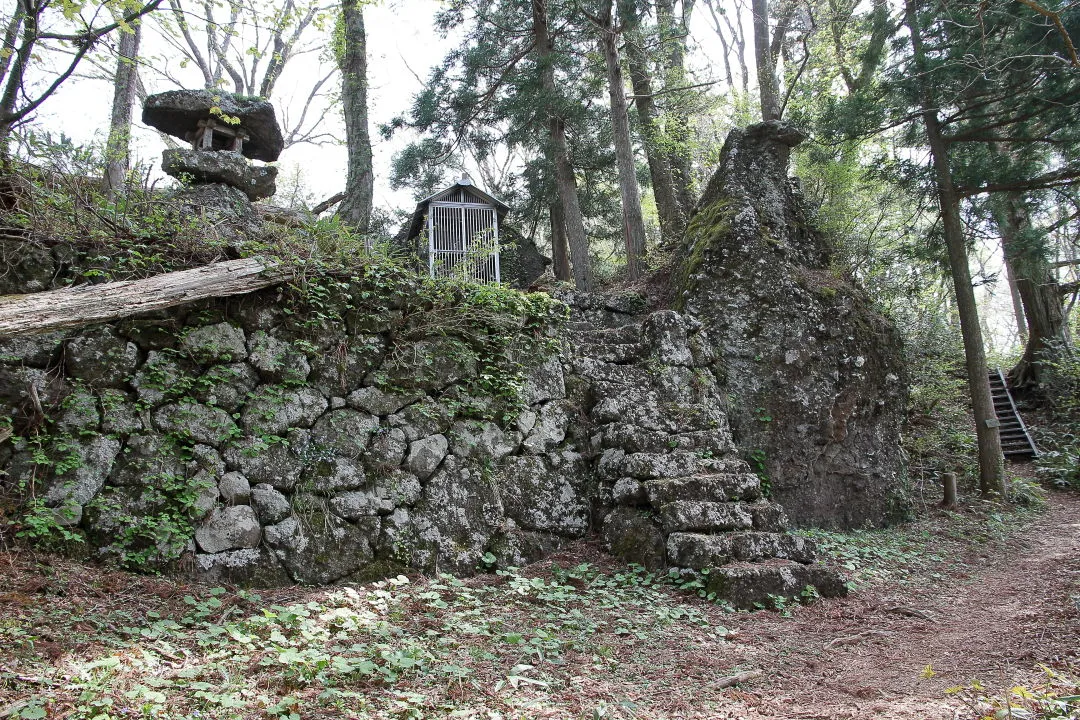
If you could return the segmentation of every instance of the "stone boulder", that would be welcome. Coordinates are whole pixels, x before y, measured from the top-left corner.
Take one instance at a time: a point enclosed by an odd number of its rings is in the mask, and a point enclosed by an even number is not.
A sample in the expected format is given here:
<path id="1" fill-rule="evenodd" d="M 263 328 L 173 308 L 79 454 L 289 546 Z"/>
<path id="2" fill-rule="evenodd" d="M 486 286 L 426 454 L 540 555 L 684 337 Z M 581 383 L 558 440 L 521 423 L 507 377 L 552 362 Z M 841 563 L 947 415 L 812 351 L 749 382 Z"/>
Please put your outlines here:
<path id="1" fill-rule="evenodd" d="M 392 384 L 402 388 L 438 391 L 464 378 L 475 375 L 478 361 L 476 351 L 460 339 L 449 337 L 437 337 L 421 340 L 413 344 L 407 354 L 390 356 L 382 369 Z"/>
<path id="2" fill-rule="evenodd" d="M 18 239 L 0 239 L 0 260 L 5 270 L 0 276 L 0 295 L 32 293 L 51 289 L 53 279 L 56 274 L 56 265 L 53 254 L 48 247 Z"/>
<path id="3" fill-rule="evenodd" d="M 262 540 L 262 530 L 255 512 L 249 505 L 237 505 L 216 510 L 196 529 L 195 539 L 200 549 L 208 553 L 217 553 L 233 550 L 257 548 Z"/>
<path id="4" fill-rule="evenodd" d="M 210 364 L 237 362 L 247 359 L 248 353 L 246 342 L 246 337 L 243 329 L 231 324 L 224 322 L 197 328 L 183 337 L 180 343 L 181 348 L 195 357 L 198 361 Z"/>
<path id="5" fill-rule="evenodd" d="M 541 253 L 532 239 L 523 235 L 510 225 L 503 223 L 500 227 L 499 236 L 501 281 L 517 289 L 527 289 L 538 281 L 544 274 L 548 266 L 552 264 L 552 260 Z"/>
<path id="6" fill-rule="evenodd" d="M 270 382 L 286 382 L 299 383 L 305 381 L 312 368 L 305 355 L 288 342 L 262 331 L 257 331 L 248 339 L 249 361 L 264 379 Z"/>
<path id="7" fill-rule="evenodd" d="M 800 132 L 784 124 L 771 121 L 730 132 L 717 169 L 689 223 L 684 247 L 673 277 L 680 310 L 693 321 L 700 322 L 716 357 L 710 368 L 722 393 L 729 401 L 726 409 L 736 443 L 745 455 L 754 458 L 770 478 L 773 494 L 797 524 L 849 527 L 887 523 L 901 493 L 903 467 L 899 438 L 906 400 L 905 371 L 900 352 L 900 338 L 891 321 L 877 312 L 864 292 L 833 268 L 831 243 L 810 222 L 809 212 L 796 183 L 787 177 L 789 151 L 803 138 Z"/>
<path id="8" fill-rule="evenodd" d="M 444 435 L 436 434 L 410 443 L 406 463 L 409 470 L 422 480 L 427 480 L 447 455 L 448 449 L 448 441 Z"/>
<path id="9" fill-rule="evenodd" d="M 228 185 L 239 189 L 252 201 L 271 197 L 276 191 L 275 181 L 278 171 L 277 167 L 265 165 L 252 165 L 239 153 L 227 151 L 208 151 L 179 148 L 163 151 L 162 169 L 168 175 L 179 178 L 190 176 L 195 182 L 212 184 L 216 183 Z"/>
<path id="10" fill-rule="evenodd" d="M 248 158 L 270 162 L 277 160 L 284 147 L 284 141 L 272 104 L 260 98 L 243 96 L 221 91 L 184 89 L 160 93 L 148 97 L 143 105 L 142 122 L 163 132 L 189 142 L 189 133 L 195 130 L 199 121 L 210 118 L 212 114 L 228 116 L 239 119 L 239 125 L 250 137 L 243 143 L 243 155 Z"/>
<path id="11" fill-rule="evenodd" d="M 160 480 L 167 477 L 183 477 L 186 472 L 175 443 L 156 433 L 130 435 L 125 444 L 123 453 L 120 454 L 109 476 L 109 484 L 117 486 L 161 485 Z"/>
<path id="12" fill-rule="evenodd" d="M 310 431 L 299 429 L 290 429 L 284 442 L 265 443 L 261 438 L 251 437 L 240 438 L 224 448 L 223 455 L 230 468 L 241 472 L 251 482 L 268 484 L 276 489 L 288 491 L 294 488 L 307 464 L 300 455 L 310 444 Z"/>
<path id="13" fill-rule="evenodd" d="M 129 377 L 135 371 L 138 361 L 138 349 L 135 344 L 117 336 L 110 329 L 102 327 L 93 329 L 82 335 L 69 340 L 64 350 L 65 366 L 68 375 L 92 386 L 122 388 Z"/>
<path id="14" fill-rule="evenodd" d="M 493 483 L 476 470 L 469 468 L 453 456 L 449 456 L 436 473 L 425 482 L 422 497 L 415 510 L 410 511 L 400 508 L 385 518 L 381 545 L 392 550 L 398 560 L 417 568 L 466 573 L 473 572 L 504 518 L 502 508 Z"/>
<path id="15" fill-rule="evenodd" d="M 327 409 L 328 401 L 314 389 L 304 387 L 293 389 L 267 385 L 259 388 L 253 392 L 241 415 L 241 426 L 252 435 L 271 435 L 284 436 L 291 427 L 311 427 Z"/>
<path id="16" fill-rule="evenodd" d="M 144 569 L 164 569 L 192 547 L 189 536 L 170 523 L 163 524 L 159 522 L 163 517 L 176 511 L 176 507 L 167 495 L 146 487 L 116 487 L 106 486 L 87 508 L 82 526 L 86 531 L 88 539 L 97 550 L 100 557 L 118 560 L 126 564 L 131 562 L 131 555 L 135 553 L 140 559 L 136 562 Z"/>
<path id="17" fill-rule="evenodd" d="M 199 582 L 210 585 L 220 585 L 227 584 L 269 588 L 292 585 L 292 580 L 285 572 L 276 556 L 265 546 L 256 547 L 211 554 L 196 554 L 192 575 Z"/>
<path id="18" fill-rule="evenodd" d="M 64 511 L 57 516 L 59 524 L 74 525 L 81 520 L 83 506 L 92 501 L 103 488 L 116 458 L 120 451 L 120 443 L 115 439 L 102 436 L 93 436 L 73 443 L 68 449 L 69 457 L 75 459 L 75 466 L 69 472 L 52 478 L 45 492 L 45 502 L 48 507 L 60 508 Z"/>
<path id="19" fill-rule="evenodd" d="M 561 456 L 546 458 L 531 456 L 516 456 L 507 458 L 501 463 L 499 476 L 503 503 L 507 515 L 524 529 L 577 537 L 584 535 L 588 528 L 590 507 L 588 497 L 585 491 L 588 484 L 588 475 L 582 457 L 567 451 Z"/>
<path id="20" fill-rule="evenodd" d="M 291 516 L 282 522 L 265 528 L 265 539 L 295 581 L 304 584 L 326 584 L 331 583 L 359 570 L 373 558 L 373 546 L 379 535 L 380 520 L 374 516 L 362 518 L 355 524 L 320 510 L 315 510 L 304 516 Z"/>
<path id="21" fill-rule="evenodd" d="M 254 486 L 251 491 L 250 503 L 257 515 L 261 523 L 266 525 L 279 523 L 289 516 L 292 510 L 289 499 L 283 494 L 267 483 L 261 483 Z"/>
<path id="22" fill-rule="evenodd" d="M 240 435 L 240 431 L 228 413 L 220 408 L 189 401 L 183 401 L 179 403 L 165 405 L 155 411 L 152 417 L 154 425 L 160 432 L 172 434 L 214 447 L 218 447 L 232 438 Z"/>
<path id="23" fill-rule="evenodd" d="M 212 225 L 219 230 L 221 238 L 233 252 L 241 252 L 249 243 L 258 241 L 264 237 L 265 228 L 254 206 L 245 192 L 235 187 L 219 183 L 186 185 L 178 188 L 169 195 L 178 217 L 201 216 L 206 223 Z"/>

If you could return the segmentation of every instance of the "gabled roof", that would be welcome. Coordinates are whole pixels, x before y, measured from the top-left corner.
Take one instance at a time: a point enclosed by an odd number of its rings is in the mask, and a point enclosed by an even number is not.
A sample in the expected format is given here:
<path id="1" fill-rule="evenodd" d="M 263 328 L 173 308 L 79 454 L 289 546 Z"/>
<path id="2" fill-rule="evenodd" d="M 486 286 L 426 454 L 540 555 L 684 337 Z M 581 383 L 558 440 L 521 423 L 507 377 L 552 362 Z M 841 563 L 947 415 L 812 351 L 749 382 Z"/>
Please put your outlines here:
<path id="1" fill-rule="evenodd" d="M 420 235 L 423 230 L 424 220 L 428 206 L 433 202 L 439 201 L 453 195 L 455 191 L 463 190 L 495 208 L 500 222 L 509 210 L 509 206 L 474 185 L 468 176 L 464 176 L 454 184 L 429 196 L 418 202 L 410 221 L 407 239 L 410 240 Z"/>

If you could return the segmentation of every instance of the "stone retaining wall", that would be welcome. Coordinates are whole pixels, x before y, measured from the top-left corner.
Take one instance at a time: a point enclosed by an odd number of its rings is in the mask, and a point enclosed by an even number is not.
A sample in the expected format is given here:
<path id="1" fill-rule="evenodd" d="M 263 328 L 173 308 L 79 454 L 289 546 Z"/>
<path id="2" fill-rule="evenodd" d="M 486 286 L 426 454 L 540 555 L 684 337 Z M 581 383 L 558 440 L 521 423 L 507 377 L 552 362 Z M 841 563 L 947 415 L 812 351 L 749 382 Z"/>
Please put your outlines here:
<path id="1" fill-rule="evenodd" d="M 500 326 L 483 327 L 468 306 L 444 312 L 439 322 L 424 328 L 438 308 L 412 306 L 400 296 L 378 296 L 361 284 L 336 288 L 336 299 L 365 297 L 329 321 L 311 320 L 313 310 L 281 287 L 146 319 L 93 327 L 72 333 L 14 339 L 0 344 L 0 417 L 10 416 L 14 438 L 0 445 L 0 467 L 8 471 L 7 484 L 34 498 L 28 508 L 40 522 L 53 520 L 83 537 L 92 552 L 138 568 L 191 568 L 199 579 L 263 584 L 316 583 L 380 576 L 405 567 L 469 572 L 485 562 L 519 565 L 589 530 L 591 477 L 570 424 L 575 416 L 558 356 L 542 357 L 538 341 L 507 349 L 497 368 L 488 357 L 494 333 L 541 336 L 552 331 L 564 306 L 544 299 L 534 305 L 552 313 L 528 328 L 524 316 L 488 314 Z M 501 371 L 504 384 L 525 377 L 520 405 L 477 390 Z M 529 353 L 523 369 L 514 361 L 513 352 Z"/>

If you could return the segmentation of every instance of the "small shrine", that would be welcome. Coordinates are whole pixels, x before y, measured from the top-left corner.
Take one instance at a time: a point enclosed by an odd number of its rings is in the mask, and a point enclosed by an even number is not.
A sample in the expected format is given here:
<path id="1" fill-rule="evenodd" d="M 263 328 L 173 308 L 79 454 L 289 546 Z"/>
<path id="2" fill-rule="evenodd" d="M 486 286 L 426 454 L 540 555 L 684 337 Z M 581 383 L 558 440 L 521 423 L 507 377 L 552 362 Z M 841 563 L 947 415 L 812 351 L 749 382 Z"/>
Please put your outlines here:
<path id="1" fill-rule="evenodd" d="M 276 167 L 249 163 L 249 159 L 270 162 L 277 160 L 284 147 L 284 141 L 271 104 L 265 100 L 209 90 L 176 90 L 149 96 L 144 104 L 142 119 L 145 124 L 190 143 L 190 149 L 175 148 L 164 150 L 162 168 L 169 175 L 203 184 L 219 183 L 238 188 L 252 201 L 272 196 L 275 191 Z"/>
<path id="2" fill-rule="evenodd" d="M 499 231 L 501 222 L 509 209 L 507 205 L 475 186 L 468 175 L 463 175 L 455 184 L 419 202 L 413 214 L 409 229 L 408 240 L 416 243 L 416 249 L 427 264 L 429 273 L 434 278 L 454 278 L 483 283 L 501 283 Z"/>
<path id="3" fill-rule="evenodd" d="M 243 128 L 227 125 L 212 117 L 199 120 L 196 131 L 189 134 L 193 150 L 210 150 L 236 152 L 242 154 L 244 140 L 248 139 L 249 135 Z"/>

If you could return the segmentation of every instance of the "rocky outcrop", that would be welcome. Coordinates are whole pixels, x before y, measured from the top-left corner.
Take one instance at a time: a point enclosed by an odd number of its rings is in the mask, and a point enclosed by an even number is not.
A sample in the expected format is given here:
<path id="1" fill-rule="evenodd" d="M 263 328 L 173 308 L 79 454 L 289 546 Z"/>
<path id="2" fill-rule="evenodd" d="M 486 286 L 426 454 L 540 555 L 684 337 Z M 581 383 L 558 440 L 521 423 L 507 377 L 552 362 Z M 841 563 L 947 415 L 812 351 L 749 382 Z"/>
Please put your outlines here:
<path id="1" fill-rule="evenodd" d="M 402 300 L 353 286 L 342 293 L 369 303 L 352 307 L 343 324 L 310 324 L 279 288 L 172 312 L 167 321 L 125 321 L 41 340 L 0 342 L 0 369 L 17 384 L 3 398 L 16 427 L 38 428 L 0 446 L 0 465 L 14 479 L 44 486 L 44 508 L 66 527 L 84 533 L 99 553 L 148 567 L 177 568 L 183 554 L 198 578 L 209 582 L 322 583 L 379 577 L 409 568 L 467 573 L 486 563 L 521 565 L 595 529 L 619 557 L 654 568 L 674 568 L 717 585 L 714 591 L 743 607 L 765 599 L 758 586 L 798 594 L 810 583 L 827 595 L 839 584 L 814 564 L 812 543 L 788 534 L 784 509 L 764 495 L 758 478 L 736 452 L 701 324 L 670 310 L 648 313 L 641 296 L 563 295 L 573 314 L 559 354 L 516 354 L 503 362 L 530 367 L 519 382 L 522 405 L 510 410 L 475 385 L 506 371 L 492 366 L 489 342 L 479 327 L 399 343 L 394 332 L 408 318 Z M 34 393 L 50 417 L 34 419 Z"/>
<path id="2" fill-rule="evenodd" d="M 789 532 L 789 514 L 801 522 L 856 524 L 884 519 L 900 466 L 896 438 L 904 384 L 889 324 L 869 310 L 860 292 L 828 271 L 828 246 L 807 224 L 796 188 L 785 179 L 786 155 L 797 134 L 777 124 L 735 133 L 688 233 L 691 243 L 676 274 L 682 310 L 653 310 L 640 295 L 559 294 L 558 301 L 478 290 L 473 304 L 453 305 L 471 292 L 458 286 L 435 289 L 388 266 L 368 266 L 349 282 L 334 280 L 302 292 L 285 285 L 83 330 L 0 343 L 0 431 L 15 435 L 0 444 L 0 467 L 7 480 L 39 491 L 27 508 L 85 536 L 95 551 L 139 567 L 188 568 L 205 582 L 325 583 L 381 577 L 405 570 L 471 572 L 483 564 L 520 565 L 595 530 L 617 556 L 653 568 L 673 569 L 741 607 L 763 602 L 768 594 L 799 595 L 811 584 L 824 596 L 845 591 L 839 577 L 815 564 L 813 542 Z"/>
<path id="3" fill-rule="evenodd" d="M 900 337 L 891 323 L 874 309 L 866 295 L 832 266 L 829 242 L 813 226 L 796 181 L 787 178 L 788 154 L 803 138 L 795 128 L 772 121 L 730 133 L 719 165 L 690 221 L 683 255 L 675 273 L 678 307 L 700 325 L 714 356 L 709 364 L 715 374 L 735 440 L 741 450 L 769 479 L 773 495 L 798 524 L 848 527 L 885 523 L 902 503 L 903 467 L 899 439 L 906 396 L 905 370 L 900 355 Z"/>
<path id="4" fill-rule="evenodd" d="M 614 309 L 631 310 L 636 304 L 616 300 L 598 303 L 594 300 L 576 306 L 572 324 L 568 370 L 587 391 L 590 453 L 595 460 L 597 498 L 603 519 L 600 529 L 605 543 L 616 556 L 652 569 L 677 569 L 683 576 L 697 576 L 711 593 L 743 608 L 767 600 L 768 593 L 796 597 L 811 584 L 823 595 L 845 594 L 846 590 L 836 573 L 814 564 L 813 542 L 789 533 L 784 507 L 764 495 L 759 478 L 736 452 L 724 408 L 723 395 L 710 370 L 711 354 L 698 323 L 669 309 L 639 316 Z"/>
<path id="5" fill-rule="evenodd" d="M 501 276 L 503 282 L 519 289 L 527 289 L 534 285 L 544 274 L 552 260 L 541 253 L 532 239 L 525 236 L 509 223 L 503 223 L 500 227 L 499 237 Z"/>
<path id="6" fill-rule="evenodd" d="M 278 170 L 276 166 L 254 165 L 247 162 L 238 152 L 209 152 L 180 148 L 164 150 L 162 168 L 165 173 L 173 177 L 188 178 L 193 182 L 209 184 L 224 184 L 241 190 L 249 200 L 254 201 L 271 197 L 276 191 L 275 182 Z"/>

